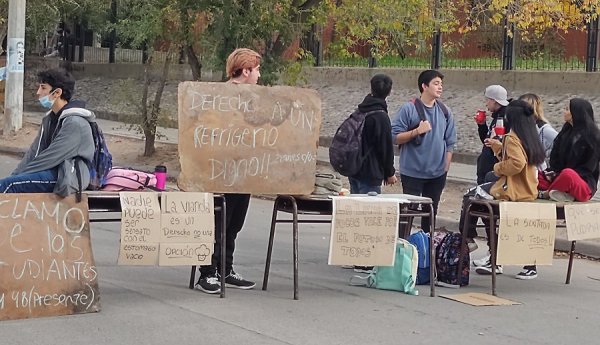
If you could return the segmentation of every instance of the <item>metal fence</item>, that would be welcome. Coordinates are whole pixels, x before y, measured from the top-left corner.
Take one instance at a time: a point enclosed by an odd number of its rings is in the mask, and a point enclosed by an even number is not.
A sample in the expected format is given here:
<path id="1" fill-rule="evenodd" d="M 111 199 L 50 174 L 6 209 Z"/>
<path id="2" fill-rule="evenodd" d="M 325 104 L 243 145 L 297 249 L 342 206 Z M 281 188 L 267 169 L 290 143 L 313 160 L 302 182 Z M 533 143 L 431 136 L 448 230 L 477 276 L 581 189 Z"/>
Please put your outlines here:
<path id="1" fill-rule="evenodd" d="M 109 63 L 109 48 L 84 46 L 84 58 L 83 62 L 88 63 Z M 142 50 L 115 48 L 115 63 L 130 63 L 141 64 L 143 61 L 143 54 Z M 154 51 L 152 56 L 153 62 L 164 62 L 167 56 L 167 52 Z M 79 57 L 79 46 L 76 46 L 74 56 Z"/>
<path id="2" fill-rule="evenodd" d="M 566 32 L 556 29 L 548 29 L 540 38 L 510 30 L 504 25 L 494 25 L 484 18 L 479 28 L 465 34 L 455 32 L 443 34 L 439 45 L 434 44 L 434 37 L 430 37 L 418 48 L 409 49 L 405 57 L 392 54 L 377 58 L 370 57 L 370 51 L 366 45 L 352 47 L 348 50 L 353 52 L 351 57 L 341 58 L 330 55 L 326 46 L 321 60 L 324 66 L 414 68 L 486 69 L 494 70 L 501 69 L 532 70 L 565 70 L 597 71 L 596 61 L 598 53 L 598 18 L 588 24 L 586 29 L 571 29 Z M 571 12 L 576 10 L 576 5 L 565 3 L 563 12 Z M 440 57 L 436 66 L 436 55 Z"/>

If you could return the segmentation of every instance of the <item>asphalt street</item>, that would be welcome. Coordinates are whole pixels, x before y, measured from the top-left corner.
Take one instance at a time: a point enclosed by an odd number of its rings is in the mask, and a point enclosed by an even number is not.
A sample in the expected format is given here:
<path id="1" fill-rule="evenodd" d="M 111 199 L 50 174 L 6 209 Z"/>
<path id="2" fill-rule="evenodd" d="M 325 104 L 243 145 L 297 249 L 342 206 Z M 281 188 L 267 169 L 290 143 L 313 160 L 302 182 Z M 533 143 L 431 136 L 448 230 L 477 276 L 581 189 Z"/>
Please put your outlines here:
<path id="1" fill-rule="evenodd" d="M 353 271 L 327 265 L 329 237 L 329 226 L 325 224 L 302 224 L 300 230 L 300 300 L 293 300 L 291 225 L 278 225 L 268 292 L 260 289 L 264 267 L 273 201 L 253 198 L 245 227 L 238 238 L 235 265 L 236 271 L 245 277 L 257 281 L 257 288 L 248 291 L 228 289 L 226 299 L 187 289 L 190 267 L 148 267 L 118 266 L 119 223 L 94 223 L 91 227 L 93 250 L 98 271 L 102 310 L 97 313 L 0 322 L 0 345 L 29 344 L 181 344 L 188 343 L 211 344 L 391 344 L 405 343 L 426 344 L 454 343 L 471 344 L 536 344 L 563 343 L 596 344 L 600 336 L 600 263 L 586 260 L 575 260 L 571 285 L 564 285 L 567 259 L 555 259 L 553 265 L 540 267 L 538 279 L 527 281 L 513 279 L 520 267 L 505 267 L 505 274 L 498 276 L 498 296 L 522 303 L 514 306 L 475 307 L 439 297 L 429 297 L 429 286 L 420 286 L 420 296 L 347 285 Z M 472 272 L 470 285 L 460 290 L 437 288 L 437 294 L 454 294 L 466 292 L 490 293 L 491 277 L 477 275 Z M 0 159 L 0 174 L 10 173 L 17 161 L 9 156 Z M 481 248 L 472 256 L 476 258 L 484 255 Z"/>

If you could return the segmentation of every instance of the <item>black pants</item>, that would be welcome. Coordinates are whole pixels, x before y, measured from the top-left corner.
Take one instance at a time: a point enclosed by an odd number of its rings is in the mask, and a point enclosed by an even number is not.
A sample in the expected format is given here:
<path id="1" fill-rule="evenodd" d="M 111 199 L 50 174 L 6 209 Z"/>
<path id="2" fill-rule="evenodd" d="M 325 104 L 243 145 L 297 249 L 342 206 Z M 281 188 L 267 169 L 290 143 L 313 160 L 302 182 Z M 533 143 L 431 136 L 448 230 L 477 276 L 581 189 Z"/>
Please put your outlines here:
<path id="1" fill-rule="evenodd" d="M 432 199 L 434 212 L 434 218 L 437 214 L 437 211 L 442 192 L 445 186 L 447 174 L 446 172 L 442 176 L 430 179 L 416 178 L 405 175 L 401 175 L 401 180 L 403 191 L 403 193 L 413 195 L 427 197 Z M 430 222 L 429 218 L 421 218 L 421 226 L 424 232 L 429 232 L 430 226 Z"/>
<path id="2" fill-rule="evenodd" d="M 477 237 L 476 225 L 479 218 L 475 217 L 470 217 L 470 222 L 467 229 L 464 229 L 464 220 L 466 216 L 466 211 L 470 203 L 470 198 L 476 196 L 476 187 L 471 188 L 464 194 L 462 204 L 459 223 L 459 228 L 460 232 L 467 231 L 467 237 L 471 239 Z M 493 186 L 494 182 L 490 182 L 479 185 L 478 187 L 482 188 L 485 192 L 489 193 L 492 186 Z M 489 226 L 489 222 L 487 219 L 483 219 L 484 222 L 488 240 L 488 247 L 489 245 L 489 237 L 490 231 Z M 479 211 L 484 211 L 488 209 L 482 206 L 482 209 L 476 209 Z"/>
<path id="3" fill-rule="evenodd" d="M 235 242 L 237 235 L 242 228 L 245 221 L 250 199 L 250 194 L 225 194 L 226 210 L 226 275 L 231 272 L 233 264 L 233 256 L 235 249 Z M 201 277 L 214 275 L 220 266 L 221 250 L 221 217 L 215 214 L 215 238 L 214 253 L 212 257 L 212 264 L 208 266 L 200 266 Z"/>

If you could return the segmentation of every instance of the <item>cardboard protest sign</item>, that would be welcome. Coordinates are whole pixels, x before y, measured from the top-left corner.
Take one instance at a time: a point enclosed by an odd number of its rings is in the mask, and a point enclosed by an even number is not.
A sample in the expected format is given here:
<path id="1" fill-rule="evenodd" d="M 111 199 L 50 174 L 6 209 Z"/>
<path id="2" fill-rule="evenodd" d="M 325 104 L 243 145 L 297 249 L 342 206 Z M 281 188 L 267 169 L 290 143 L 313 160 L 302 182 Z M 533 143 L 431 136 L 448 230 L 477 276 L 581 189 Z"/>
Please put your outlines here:
<path id="1" fill-rule="evenodd" d="M 567 233 L 567 237 L 569 241 L 592 239 L 600 238 L 600 203 L 587 203 L 585 204 L 572 204 L 564 206 Z"/>
<path id="2" fill-rule="evenodd" d="M 390 266 L 394 264 L 396 249 L 396 241 L 398 234 L 399 210 L 399 202 L 369 197 L 365 198 L 333 198 L 333 205 L 329 256 L 328 265 L 386 266 Z"/>
<path id="3" fill-rule="evenodd" d="M 93 256 L 90 238 L 87 198 L 84 194 L 81 202 L 77 204 L 74 197 L 61 198 L 51 192 L 42 194 L 0 194 L 0 320 L 4 320 L 95 312 L 100 311 L 97 271 Z"/>
<path id="4" fill-rule="evenodd" d="M 158 265 L 160 233 L 160 208 L 157 193 L 149 192 L 119 192 L 122 212 L 121 229 L 121 239 L 118 263 L 120 265 Z"/>
<path id="5" fill-rule="evenodd" d="M 556 226 L 556 206 L 550 203 L 504 202 L 500 202 L 500 220 L 498 240 L 497 265 L 552 265 Z"/>
<path id="6" fill-rule="evenodd" d="M 215 233 L 214 210 L 214 194 L 186 192 L 187 193 L 161 193 L 161 221 L 160 244 L 159 265 L 164 266 L 182 265 L 197 266 L 210 264 L 214 249 Z"/>
<path id="7" fill-rule="evenodd" d="M 283 194 L 310 194 L 314 188 L 316 165 L 316 155 L 321 124 L 321 100 L 315 90 L 282 86 L 268 87 L 254 85 L 223 83 L 184 82 L 179 84 L 178 97 L 179 153 L 182 173 L 178 176 L 178 186 L 185 191 L 207 192 Z"/>

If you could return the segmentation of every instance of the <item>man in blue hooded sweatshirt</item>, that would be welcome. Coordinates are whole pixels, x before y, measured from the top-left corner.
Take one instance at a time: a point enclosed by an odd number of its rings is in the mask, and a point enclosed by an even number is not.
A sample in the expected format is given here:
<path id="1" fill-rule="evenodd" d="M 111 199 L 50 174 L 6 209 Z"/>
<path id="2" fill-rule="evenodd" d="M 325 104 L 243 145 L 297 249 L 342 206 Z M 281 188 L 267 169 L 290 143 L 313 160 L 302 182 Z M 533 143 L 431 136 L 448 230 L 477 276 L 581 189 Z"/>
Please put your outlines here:
<path id="1" fill-rule="evenodd" d="M 418 87 L 421 94 L 419 98 L 404 104 L 397 113 L 392 123 L 392 134 L 396 144 L 401 145 L 399 170 L 403 193 L 432 198 L 434 211 L 436 215 L 441 195 L 445 186 L 446 176 L 450 166 L 452 155 L 457 139 L 454 119 L 449 109 L 444 109 L 445 106 L 438 101 L 442 92 L 442 80 L 444 76 L 436 70 L 425 70 L 418 76 Z M 416 109 L 416 102 L 422 102 L 425 120 L 422 120 Z M 423 230 L 429 232 L 430 224 L 430 219 L 424 218 L 421 223 Z"/>
<path id="2" fill-rule="evenodd" d="M 80 101 L 71 101 L 75 86 L 75 81 L 69 72 L 62 69 L 52 69 L 38 73 L 39 86 L 37 92 L 40 104 L 45 108 L 49 110 L 43 118 L 38 134 L 22 160 L 10 176 L 0 180 L 0 193 L 46 193 L 53 192 L 61 196 L 66 196 L 87 188 L 90 178 L 88 165 L 93 159 L 95 148 L 90 122 L 95 122 L 95 115 L 90 111 L 84 108 L 84 103 Z"/>

